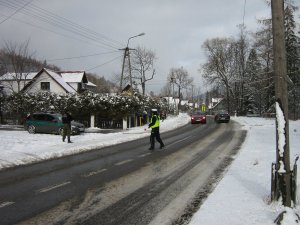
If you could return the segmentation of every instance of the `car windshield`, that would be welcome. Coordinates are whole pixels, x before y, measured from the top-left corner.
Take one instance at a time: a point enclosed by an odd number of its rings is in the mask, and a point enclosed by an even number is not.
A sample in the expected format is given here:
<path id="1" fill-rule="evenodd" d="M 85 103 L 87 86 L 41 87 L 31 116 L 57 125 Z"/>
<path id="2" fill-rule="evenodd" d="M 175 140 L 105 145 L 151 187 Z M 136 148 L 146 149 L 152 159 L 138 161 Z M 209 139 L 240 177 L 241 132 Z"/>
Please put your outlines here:
<path id="1" fill-rule="evenodd" d="M 225 111 L 220 111 L 219 114 L 229 114 Z"/>
<path id="2" fill-rule="evenodd" d="M 192 115 L 205 115 L 205 113 L 198 111 L 197 112 L 193 112 Z"/>

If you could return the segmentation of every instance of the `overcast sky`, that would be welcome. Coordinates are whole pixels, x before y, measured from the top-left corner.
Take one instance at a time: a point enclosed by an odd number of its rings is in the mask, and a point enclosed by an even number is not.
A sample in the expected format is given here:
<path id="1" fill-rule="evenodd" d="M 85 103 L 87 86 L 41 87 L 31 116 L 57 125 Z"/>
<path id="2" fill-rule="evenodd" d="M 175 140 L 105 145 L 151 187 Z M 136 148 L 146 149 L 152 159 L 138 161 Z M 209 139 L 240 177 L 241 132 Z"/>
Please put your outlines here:
<path id="1" fill-rule="evenodd" d="M 140 46 L 155 52 L 157 58 L 155 62 L 156 74 L 154 79 L 146 87 L 146 91 L 153 91 L 158 92 L 167 82 L 167 76 L 171 68 L 184 67 L 194 79 L 196 87 L 200 87 L 203 93 L 206 89 L 202 84 L 201 76 L 198 71 L 201 63 L 205 62 L 205 56 L 201 46 L 205 40 L 217 37 L 228 37 L 235 36 L 238 32 L 237 25 L 244 23 L 248 30 L 254 31 L 258 28 L 257 19 L 270 17 L 271 9 L 263 0 L 147 0 L 19 0 L 0 0 L 0 24 L 1 36 L 0 43 L 2 48 L 4 41 L 21 42 L 30 39 L 30 50 L 35 53 L 35 57 L 40 60 L 45 60 L 60 67 L 64 70 L 83 70 L 95 73 L 108 79 L 121 72 L 123 51 L 119 50 L 127 46 L 127 39 L 144 31 L 145 35 L 131 39 L 128 46 L 132 48 Z M 50 60 L 82 56 L 93 55 L 94 56 L 52 61 Z M 29 3 L 26 7 L 17 11 L 25 3 Z M 97 32 L 97 38 L 93 37 Z"/>

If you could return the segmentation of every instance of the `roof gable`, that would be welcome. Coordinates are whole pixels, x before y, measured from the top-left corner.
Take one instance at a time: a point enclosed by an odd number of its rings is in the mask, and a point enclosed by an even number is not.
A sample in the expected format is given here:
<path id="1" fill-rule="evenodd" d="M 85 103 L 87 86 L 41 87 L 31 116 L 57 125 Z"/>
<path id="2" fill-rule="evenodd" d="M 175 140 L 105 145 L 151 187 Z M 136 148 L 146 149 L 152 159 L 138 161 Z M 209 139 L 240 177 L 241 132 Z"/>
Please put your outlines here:
<path id="1" fill-rule="evenodd" d="M 23 91 L 24 91 L 30 87 L 38 78 L 44 72 L 50 76 L 48 77 L 51 77 L 53 81 L 60 85 L 67 93 L 76 93 L 76 91 L 69 85 L 64 80 L 61 76 L 53 71 L 52 71 L 48 69 L 44 68 L 36 74 L 28 84 L 27 83 L 23 89 Z"/>
<path id="2" fill-rule="evenodd" d="M 64 79 L 57 73 L 48 69 L 44 69 L 56 82 L 64 88 L 67 92 L 72 93 L 76 92 L 75 89 L 73 89 L 70 85 L 69 86 L 65 80 L 64 82 Z"/>

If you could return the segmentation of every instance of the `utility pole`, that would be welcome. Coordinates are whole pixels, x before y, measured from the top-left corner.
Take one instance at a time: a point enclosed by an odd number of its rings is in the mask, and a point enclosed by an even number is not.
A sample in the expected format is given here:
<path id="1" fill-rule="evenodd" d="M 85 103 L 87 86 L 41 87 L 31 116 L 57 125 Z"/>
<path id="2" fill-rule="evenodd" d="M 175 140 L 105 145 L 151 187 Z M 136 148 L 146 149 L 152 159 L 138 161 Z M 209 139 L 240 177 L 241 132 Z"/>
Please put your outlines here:
<path id="1" fill-rule="evenodd" d="M 145 33 L 140 33 L 140 34 L 133 36 L 129 38 L 128 39 L 126 48 L 119 50 L 124 50 L 124 53 L 122 67 L 120 83 L 120 91 L 121 93 L 123 88 L 124 72 L 126 58 L 128 61 L 128 66 L 129 78 L 131 89 L 131 94 L 133 94 L 133 85 L 131 71 L 130 53 L 130 50 L 135 50 L 133 49 L 128 48 L 130 39 L 141 36 L 145 35 Z"/>
<path id="2" fill-rule="evenodd" d="M 130 50 L 131 50 L 133 49 L 129 49 L 128 46 L 125 48 L 120 50 L 124 50 L 124 54 L 123 59 L 121 75 L 120 84 L 120 92 L 121 92 L 123 88 L 124 72 L 126 58 L 128 61 L 128 65 L 129 75 L 129 79 L 131 87 L 131 91 L 133 87 L 132 84 L 132 78 L 131 71 L 130 54 Z"/>
<path id="3" fill-rule="evenodd" d="M 276 164 L 273 165 L 273 173 L 275 170 L 275 197 L 277 201 L 281 195 L 284 206 L 291 207 L 291 196 L 292 192 L 291 179 L 290 159 L 289 146 L 289 129 L 288 106 L 287 79 L 287 74 L 285 41 L 284 24 L 284 0 L 271 0 L 272 16 L 273 41 L 274 61 L 274 70 L 275 86 L 276 108 Z M 272 183 L 272 189 L 273 187 L 273 181 Z"/>

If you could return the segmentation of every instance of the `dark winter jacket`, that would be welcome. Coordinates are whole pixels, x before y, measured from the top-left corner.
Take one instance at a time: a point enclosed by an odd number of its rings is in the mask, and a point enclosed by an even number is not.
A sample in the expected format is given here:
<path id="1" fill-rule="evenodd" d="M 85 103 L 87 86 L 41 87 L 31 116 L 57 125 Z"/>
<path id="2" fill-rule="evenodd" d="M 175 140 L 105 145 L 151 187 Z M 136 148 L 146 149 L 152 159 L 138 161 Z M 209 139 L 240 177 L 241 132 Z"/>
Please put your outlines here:
<path id="1" fill-rule="evenodd" d="M 65 113 L 62 117 L 62 122 L 65 124 L 70 124 L 73 119 L 71 115 L 69 113 Z"/>

